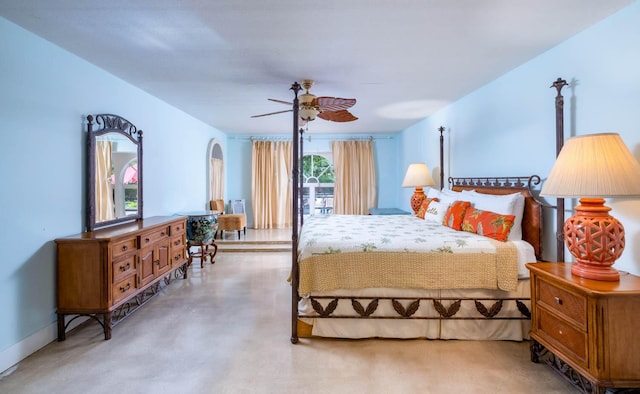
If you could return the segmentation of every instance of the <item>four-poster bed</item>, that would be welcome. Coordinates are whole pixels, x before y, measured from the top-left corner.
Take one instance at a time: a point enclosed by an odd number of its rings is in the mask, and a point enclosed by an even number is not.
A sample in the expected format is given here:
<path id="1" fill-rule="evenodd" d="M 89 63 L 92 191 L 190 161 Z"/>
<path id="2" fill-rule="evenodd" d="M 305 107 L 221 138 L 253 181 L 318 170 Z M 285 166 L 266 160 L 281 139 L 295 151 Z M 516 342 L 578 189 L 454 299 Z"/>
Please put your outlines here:
<path id="1" fill-rule="evenodd" d="M 518 195 L 524 203 L 521 213 L 522 238 L 504 243 L 471 233 L 458 231 L 408 215 L 380 217 L 370 216 L 356 216 L 348 219 L 340 215 L 319 220 L 309 218 L 302 229 L 300 162 L 302 157 L 302 131 L 298 126 L 298 93 L 301 87 L 294 82 L 293 126 L 293 190 L 292 262 L 291 275 L 292 292 L 291 341 L 296 344 L 299 338 L 312 336 L 350 338 L 388 337 L 399 338 L 462 339 L 496 339 L 519 340 L 527 338 L 530 325 L 530 284 L 524 263 L 542 260 L 541 203 L 535 199 L 533 188 L 541 183 L 538 176 L 463 178 L 449 178 L 451 190 L 457 192 L 508 197 Z M 448 263 L 456 267 L 471 265 L 459 259 L 472 261 L 485 259 L 480 272 L 491 271 L 491 277 L 477 282 L 478 272 L 470 274 L 464 270 L 449 269 Z M 475 257 L 465 250 L 456 250 L 455 245 L 474 245 Z M 449 244 L 438 247 L 432 239 L 435 232 Z M 511 250 L 508 264 L 500 255 L 503 249 Z M 444 128 L 440 128 L 441 160 Z M 502 265 L 511 266 L 510 272 L 504 273 Z M 360 251 L 352 249 L 354 244 L 364 248 Z M 425 270 L 425 261 L 435 265 Z M 498 279 L 507 277 L 508 286 Z M 413 244 L 407 247 L 406 242 L 413 240 Z M 438 279 L 428 279 L 435 273 Z M 417 246 L 424 241 L 427 247 Z M 475 276 L 470 282 L 466 276 Z"/>

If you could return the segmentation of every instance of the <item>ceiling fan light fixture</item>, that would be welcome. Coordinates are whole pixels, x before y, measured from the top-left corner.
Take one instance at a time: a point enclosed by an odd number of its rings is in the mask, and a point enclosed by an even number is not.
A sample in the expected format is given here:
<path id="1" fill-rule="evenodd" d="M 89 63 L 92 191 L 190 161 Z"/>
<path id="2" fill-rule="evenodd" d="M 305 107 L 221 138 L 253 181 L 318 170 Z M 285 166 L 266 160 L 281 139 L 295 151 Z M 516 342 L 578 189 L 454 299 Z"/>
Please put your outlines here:
<path id="1" fill-rule="evenodd" d="M 312 106 L 304 105 L 300 107 L 299 115 L 301 119 L 307 121 L 314 121 L 319 112 L 319 110 Z"/>
<path id="2" fill-rule="evenodd" d="M 299 97 L 299 102 L 300 106 L 312 106 L 313 101 L 316 100 L 316 96 L 307 92 L 308 93 L 301 94 Z"/>

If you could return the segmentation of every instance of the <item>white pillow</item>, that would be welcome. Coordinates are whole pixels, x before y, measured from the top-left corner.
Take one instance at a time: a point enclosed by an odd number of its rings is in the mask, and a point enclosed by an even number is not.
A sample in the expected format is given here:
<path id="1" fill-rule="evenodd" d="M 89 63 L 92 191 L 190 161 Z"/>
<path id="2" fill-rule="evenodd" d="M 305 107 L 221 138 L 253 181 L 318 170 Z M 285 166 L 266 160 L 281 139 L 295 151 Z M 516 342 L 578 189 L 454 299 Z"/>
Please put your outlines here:
<path id="1" fill-rule="evenodd" d="M 436 198 L 440 199 L 441 193 L 438 189 L 430 187 L 427 193 L 427 198 L 434 199 L 432 198 Z"/>
<path id="2" fill-rule="evenodd" d="M 439 196 L 440 201 L 445 203 L 447 207 L 455 201 L 467 201 L 471 202 L 473 196 L 469 194 L 461 192 L 453 191 L 448 189 L 444 189 L 440 191 L 440 198 Z"/>
<path id="3" fill-rule="evenodd" d="M 469 194 L 472 198 L 471 202 L 476 209 L 494 212 L 499 214 L 515 216 L 514 222 L 509 234 L 508 240 L 522 240 L 522 229 L 521 225 L 523 214 L 525 199 L 521 193 L 517 193 L 505 195 L 493 195 L 481 193 L 473 191 L 475 192 Z"/>
<path id="4" fill-rule="evenodd" d="M 448 208 L 448 204 L 438 201 L 432 201 L 429 205 L 425 214 L 424 220 L 428 221 L 435 222 L 442 224 L 445 214 Z"/>

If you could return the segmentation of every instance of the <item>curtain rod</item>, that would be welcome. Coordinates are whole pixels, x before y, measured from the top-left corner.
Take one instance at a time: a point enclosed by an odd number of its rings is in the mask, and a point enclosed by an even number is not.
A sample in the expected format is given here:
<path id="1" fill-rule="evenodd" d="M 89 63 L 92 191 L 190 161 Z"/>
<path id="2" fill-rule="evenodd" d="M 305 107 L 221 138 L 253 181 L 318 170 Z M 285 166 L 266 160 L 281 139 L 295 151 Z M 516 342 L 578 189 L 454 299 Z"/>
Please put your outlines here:
<path id="1" fill-rule="evenodd" d="M 343 141 L 365 141 L 367 140 L 372 141 L 384 139 L 392 139 L 392 136 L 380 136 L 376 137 L 372 136 L 354 137 L 320 137 L 316 135 L 309 135 L 305 138 L 309 143 L 313 140 L 320 140 Z M 231 136 L 230 139 L 238 140 L 261 141 L 290 141 L 293 139 L 290 137 L 259 136 L 239 137 L 235 136 Z"/>

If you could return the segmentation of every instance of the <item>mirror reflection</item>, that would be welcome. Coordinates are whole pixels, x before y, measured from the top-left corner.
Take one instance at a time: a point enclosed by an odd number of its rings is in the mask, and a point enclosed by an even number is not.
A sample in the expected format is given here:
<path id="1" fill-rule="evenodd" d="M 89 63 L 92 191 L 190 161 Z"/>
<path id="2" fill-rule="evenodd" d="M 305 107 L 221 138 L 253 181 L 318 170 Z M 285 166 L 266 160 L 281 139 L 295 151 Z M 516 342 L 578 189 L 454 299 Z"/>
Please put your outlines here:
<path id="1" fill-rule="evenodd" d="M 125 119 L 116 115 L 106 114 L 95 115 L 95 124 L 93 115 L 87 116 L 88 133 L 87 190 L 88 199 L 87 220 L 87 227 L 88 231 L 118 223 L 136 220 L 143 218 L 142 207 L 142 131 L 137 129 L 134 125 Z"/>
<path id="2" fill-rule="evenodd" d="M 119 133 L 106 133 L 96 138 L 95 154 L 96 182 L 95 204 L 96 208 L 96 222 L 101 222 L 138 214 L 138 171 L 137 146 L 126 137 Z"/>

